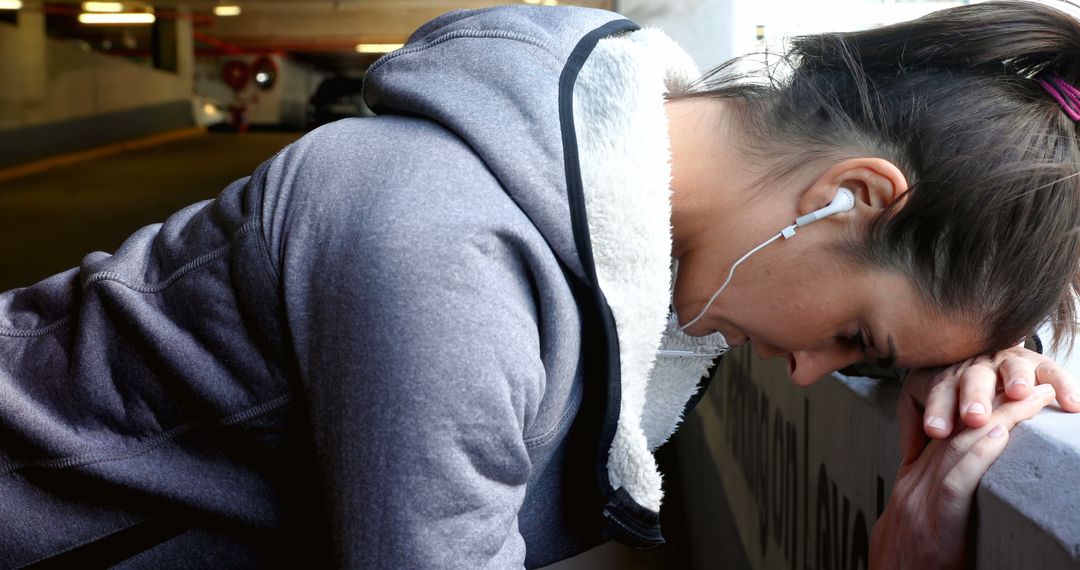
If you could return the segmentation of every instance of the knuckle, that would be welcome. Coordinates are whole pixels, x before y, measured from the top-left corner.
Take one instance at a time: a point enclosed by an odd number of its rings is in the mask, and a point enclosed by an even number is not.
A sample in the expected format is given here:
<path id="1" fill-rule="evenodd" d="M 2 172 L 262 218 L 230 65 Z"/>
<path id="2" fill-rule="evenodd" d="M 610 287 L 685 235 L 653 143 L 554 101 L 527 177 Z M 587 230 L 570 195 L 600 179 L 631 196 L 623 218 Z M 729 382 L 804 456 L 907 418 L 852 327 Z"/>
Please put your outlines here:
<path id="1" fill-rule="evenodd" d="M 939 494 L 941 499 L 950 503 L 965 498 L 963 475 L 953 469 L 941 482 L 939 488 Z"/>
<path id="2" fill-rule="evenodd" d="M 975 401 L 988 402 L 995 391 L 996 383 L 988 381 L 984 379 L 980 379 L 977 381 L 973 381 L 965 384 L 961 390 L 961 399 L 965 402 Z"/>
<path id="3" fill-rule="evenodd" d="M 974 359 L 969 359 L 956 364 L 949 368 L 949 374 L 955 377 L 960 375 L 969 368 L 974 361 Z"/>
<path id="4" fill-rule="evenodd" d="M 996 375 L 996 370 L 994 367 L 984 364 L 976 364 L 967 368 L 962 375 L 962 381 L 966 383 L 994 378 Z"/>
<path id="5" fill-rule="evenodd" d="M 1040 377 L 1052 383 L 1060 382 L 1065 379 L 1064 371 L 1056 363 L 1050 362 L 1044 362 L 1037 368 L 1037 372 Z"/>
<path id="6" fill-rule="evenodd" d="M 952 465 L 956 463 L 967 451 L 967 447 L 962 438 L 957 437 L 953 437 L 946 448 L 945 452 L 947 464 Z"/>
<path id="7" fill-rule="evenodd" d="M 975 395 L 985 395 L 993 392 L 997 382 L 996 375 L 992 373 L 988 374 L 983 373 L 966 375 L 961 384 L 961 395 L 968 397 Z"/>
<path id="8" fill-rule="evenodd" d="M 992 462 L 1000 451 L 996 441 L 984 437 L 975 445 L 971 449 L 969 453 L 973 456 L 978 459 L 980 464 L 987 465 Z M 1007 438 L 1008 432 L 1006 431 L 1001 438 Z"/>
<path id="9" fill-rule="evenodd" d="M 1029 359 L 1019 356 L 1012 355 L 1005 358 L 1002 363 L 1002 367 L 1005 368 L 1018 371 L 1032 368 L 1033 364 Z"/>
<path id="10" fill-rule="evenodd" d="M 928 394 L 929 397 L 938 398 L 944 397 L 955 393 L 956 388 L 950 383 L 941 382 L 931 387 Z"/>
<path id="11" fill-rule="evenodd" d="M 1006 357 L 1024 357 L 1030 354 L 1037 354 L 1025 348 L 1023 343 L 1015 345 L 999 352 Z"/>
<path id="12" fill-rule="evenodd" d="M 939 385 L 952 383 L 959 374 L 946 370 L 924 376 L 926 384 L 931 388 Z"/>

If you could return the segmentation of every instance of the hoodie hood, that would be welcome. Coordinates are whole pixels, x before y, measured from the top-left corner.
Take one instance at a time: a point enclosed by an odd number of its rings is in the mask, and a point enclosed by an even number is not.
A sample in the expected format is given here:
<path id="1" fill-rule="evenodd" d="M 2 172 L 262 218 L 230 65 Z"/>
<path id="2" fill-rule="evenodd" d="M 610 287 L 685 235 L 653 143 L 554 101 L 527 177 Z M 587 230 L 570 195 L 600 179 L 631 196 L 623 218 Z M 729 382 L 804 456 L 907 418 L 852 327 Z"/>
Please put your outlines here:
<path id="1" fill-rule="evenodd" d="M 367 72 L 363 98 L 374 112 L 421 116 L 436 121 L 462 138 L 491 170 L 506 191 L 539 230 L 561 261 L 583 282 L 588 278 L 575 242 L 564 167 L 563 131 L 560 116 L 560 75 L 581 38 L 607 25 L 607 33 L 637 29 L 636 25 L 614 13 L 586 8 L 513 6 L 450 12 L 428 23 L 413 33 L 404 47 L 379 59 Z M 478 48 L 478 41 L 490 44 L 490 49 Z"/>
<path id="2" fill-rule="evenodd" d="M 662 481 L 651 452 L 672 434 L 714 358 L 656 358 L 660 348 L 716 354 L 728 348 L 721 335 L 697 338 L 679 332 L 671 313 L 670 155 L 664 94 L 682 87 L 699 75 L 690 57 L 659 30 L 638 30 L 636 25 L 610 12 L 579 8 L 505 7 L 495 9 L 450 13 L 420 28 L 403 48 L 380 59 L 368 72 L 364 97 L 375 112 L 418 115 L 438 122 L 465 140 L 482 159 L 571 273 L 593 290 L 598 318 L 605 322 L 609 383 L 601 484 L 610 501 L 604 513 L 622 529 L 634 527 L 632 542 L 641 545 L 662 543 L 656 518 L 662 499 Z M 492 41 L 490 50 L 478 49 L 476 42 L 454 42 L 458 37 Z"/>

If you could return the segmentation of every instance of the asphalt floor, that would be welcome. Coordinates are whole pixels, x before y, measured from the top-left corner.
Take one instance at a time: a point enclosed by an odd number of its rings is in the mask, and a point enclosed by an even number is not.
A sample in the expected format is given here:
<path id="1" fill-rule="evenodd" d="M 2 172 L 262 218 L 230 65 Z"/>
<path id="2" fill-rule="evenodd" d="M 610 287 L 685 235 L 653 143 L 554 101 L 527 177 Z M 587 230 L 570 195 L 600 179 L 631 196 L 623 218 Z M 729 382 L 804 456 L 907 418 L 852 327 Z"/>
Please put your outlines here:
<path id="1" fill-rule="evenodd" d="M 112 252 L 131 234 L 141 227 L 163 221 L 172 213 L 190 204 L 214 197 L 231 182 L 248 175 L 262 162 L 299 137 L 302 133 L 250 132 L 242 134 L 204 134 L 143 149 L 135 150 L 0 182 L 0 291 L 29 285 L 45 277 L 78 265 L 86 254 L 96 251 Z"/>

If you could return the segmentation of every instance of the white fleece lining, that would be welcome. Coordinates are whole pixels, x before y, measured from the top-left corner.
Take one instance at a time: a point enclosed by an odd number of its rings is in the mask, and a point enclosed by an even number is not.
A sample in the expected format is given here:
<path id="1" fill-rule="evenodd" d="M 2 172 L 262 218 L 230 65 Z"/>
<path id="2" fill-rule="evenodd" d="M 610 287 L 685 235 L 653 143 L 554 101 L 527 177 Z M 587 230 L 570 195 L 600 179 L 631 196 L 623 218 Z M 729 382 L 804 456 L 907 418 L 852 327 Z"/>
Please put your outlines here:
<path id="1" fill-rule="evenodd" d="M 696 348 L 718 352 L 727 347 L 720 335 L 696 338 L 678 332 L 670 316 L 671 257 L 670 153 L 664 93 L 699 76 L 691 58 L 667 36 L 657 29 L 645 29 L 601 40 L 582 67 L 575 86 L 573 105 L 587 216 L 599 284 L 614 315 L 619 342 L 622 392 L 620 417 L 608 460 L 608 474 L 613 488 L 624 487 L 638 504 L 658 513 L 663 495 L 661 480 L 651 450 L 663 443 L 677 427 L 684 407 L 713 358 L 663 358 L 655 370 L 657 348 Z"/>

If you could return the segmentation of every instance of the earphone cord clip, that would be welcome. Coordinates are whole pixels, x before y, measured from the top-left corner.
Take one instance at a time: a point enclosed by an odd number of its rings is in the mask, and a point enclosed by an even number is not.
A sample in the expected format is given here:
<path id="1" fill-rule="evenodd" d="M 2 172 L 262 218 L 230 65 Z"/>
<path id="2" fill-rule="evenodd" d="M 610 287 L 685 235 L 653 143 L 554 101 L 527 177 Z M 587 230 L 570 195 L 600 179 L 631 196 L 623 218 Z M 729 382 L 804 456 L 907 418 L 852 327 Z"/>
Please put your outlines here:
<path id="1" fill-rule="evenodd" d="M 795 235 L 796 229 L 796 225 L 793 224 L 786 227 L 770 238 L 748 252 L 736 261 L 730 269 L 726 279 L 721 286 L 711 297 L 699 314 L 686 324 L 677 329 L 681 332 L 695 323 L 703 317 L 716 299 L 726 288 L 729 284 L 737 267 L 752 255 L 781 238 L 789 239 Z"/>

